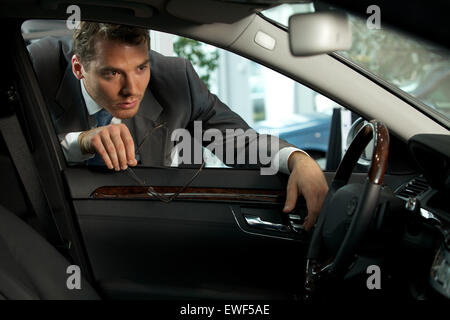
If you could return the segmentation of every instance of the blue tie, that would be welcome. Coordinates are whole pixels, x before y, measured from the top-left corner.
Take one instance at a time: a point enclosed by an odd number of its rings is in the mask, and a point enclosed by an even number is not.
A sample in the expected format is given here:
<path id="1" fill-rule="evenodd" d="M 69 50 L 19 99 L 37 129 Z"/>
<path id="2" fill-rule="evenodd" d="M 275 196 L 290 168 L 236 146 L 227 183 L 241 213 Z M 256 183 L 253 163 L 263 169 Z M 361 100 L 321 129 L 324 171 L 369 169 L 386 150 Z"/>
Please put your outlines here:
<path id="1" fill-rule="evenodd" d="M 96 113 L 94 115 L 97 122 L 97 127 L 109 125 L 112 119 L 112 115 L 104 109 L 102 109 Z"/>
<path id="2" fill-rule="evenodd" d="M 109 125 L 112 119 L 112 115 L 104 109 L 101 109 L 101 110 L 94 114 L 97 123 L 97 127 Z M 101 166 L 105 165 L 103 160 L 100 155 L 96 154 L 94 154 L 96 155 L 92 158 L 88 160 L 88 165 L 94 165 Z"/>

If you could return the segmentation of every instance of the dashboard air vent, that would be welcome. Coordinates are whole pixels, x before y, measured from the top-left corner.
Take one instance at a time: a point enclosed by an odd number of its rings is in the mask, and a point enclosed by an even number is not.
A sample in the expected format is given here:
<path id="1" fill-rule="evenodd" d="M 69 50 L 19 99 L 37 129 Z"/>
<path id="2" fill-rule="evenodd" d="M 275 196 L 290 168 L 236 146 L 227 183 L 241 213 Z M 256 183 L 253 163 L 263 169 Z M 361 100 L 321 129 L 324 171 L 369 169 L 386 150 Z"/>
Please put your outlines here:
<path id="1" fill-rule="evenodd" d="M 429 184 L 423 176 L 417 176 L 407 183 L 401 187 L 400 188 L 397 192 L 397 196 L 401 197 L 402 198 L 407 199 L 411 197 L 417 197 L 430 188 Z"/>

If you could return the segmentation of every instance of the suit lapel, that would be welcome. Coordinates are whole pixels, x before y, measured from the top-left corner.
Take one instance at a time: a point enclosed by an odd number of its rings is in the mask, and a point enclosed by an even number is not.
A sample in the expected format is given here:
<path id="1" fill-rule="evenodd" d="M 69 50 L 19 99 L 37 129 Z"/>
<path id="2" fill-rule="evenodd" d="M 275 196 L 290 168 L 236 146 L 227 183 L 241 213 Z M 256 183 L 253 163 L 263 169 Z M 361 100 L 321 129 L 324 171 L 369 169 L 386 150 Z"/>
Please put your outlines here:
<path id="1" fill-rule="evenodd" d="M 164 123 L 163 110 L 160 104 L 156 99 L 149 87 L 148 87 L 140 106 L 138 113 L 131 119 L 124 120 L 124 123 L 129 127 L 130 131 L 134 131 L 134 137 L 136 146 L 142 143 L 139 151 L 142 164 L 148 166 L 161 166 L 165 164 L 168 154 L 166 150 L 167 146 L 167 136 L 168 130 L 166 125 L 158 127 L 160 124 Z"/>
<path id="2" fill-rule="evenodd" d="M 55 100 L 56 104 L 55 113 L 55 123 L 57 132 L 68 132 L 81 131 L 90 129 L 88 113 L 82 95 L 79 80 L 74 76 L 71 68 L 71 64 L 68 64 L 64 74 L 63 79 L 57 93 Z"/>

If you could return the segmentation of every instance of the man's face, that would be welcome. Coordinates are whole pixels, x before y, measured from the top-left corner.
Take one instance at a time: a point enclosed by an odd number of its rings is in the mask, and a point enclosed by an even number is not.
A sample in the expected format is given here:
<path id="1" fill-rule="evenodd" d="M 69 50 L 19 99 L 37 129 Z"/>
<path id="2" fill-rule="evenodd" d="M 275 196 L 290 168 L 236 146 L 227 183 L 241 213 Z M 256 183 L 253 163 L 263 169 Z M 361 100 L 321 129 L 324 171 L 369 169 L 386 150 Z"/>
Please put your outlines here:
<path id="1" fill-rule="evenodd" d="M 133 117 L 137 112 L 150 79 L 149 51 L 148 46 L 144 41 L 138 45 L 131 45 L 126 43 L 113 40 L 98 40 L 95 45 L 95 57 L 86 68 L 82 65 L 81 72 L 86 90 L 98 105 L 104 108 L 115 117 L 124 119 Z"/>

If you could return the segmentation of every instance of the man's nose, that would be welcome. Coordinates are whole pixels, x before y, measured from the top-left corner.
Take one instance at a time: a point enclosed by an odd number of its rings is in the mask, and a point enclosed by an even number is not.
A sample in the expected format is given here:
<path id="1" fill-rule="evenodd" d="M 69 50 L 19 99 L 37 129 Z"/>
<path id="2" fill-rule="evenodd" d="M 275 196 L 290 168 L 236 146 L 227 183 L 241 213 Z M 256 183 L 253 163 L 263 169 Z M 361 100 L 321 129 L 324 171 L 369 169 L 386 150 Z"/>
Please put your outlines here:
<path id="1" fill-rule="evenodd" d="M 121 94 L 125 96 L 130 96 L 137 95 L 138 93 L 138 79 L 137 79 L 132 76 L 127 76 L 122 79 L 124 79 L 121 91 Z"/>

